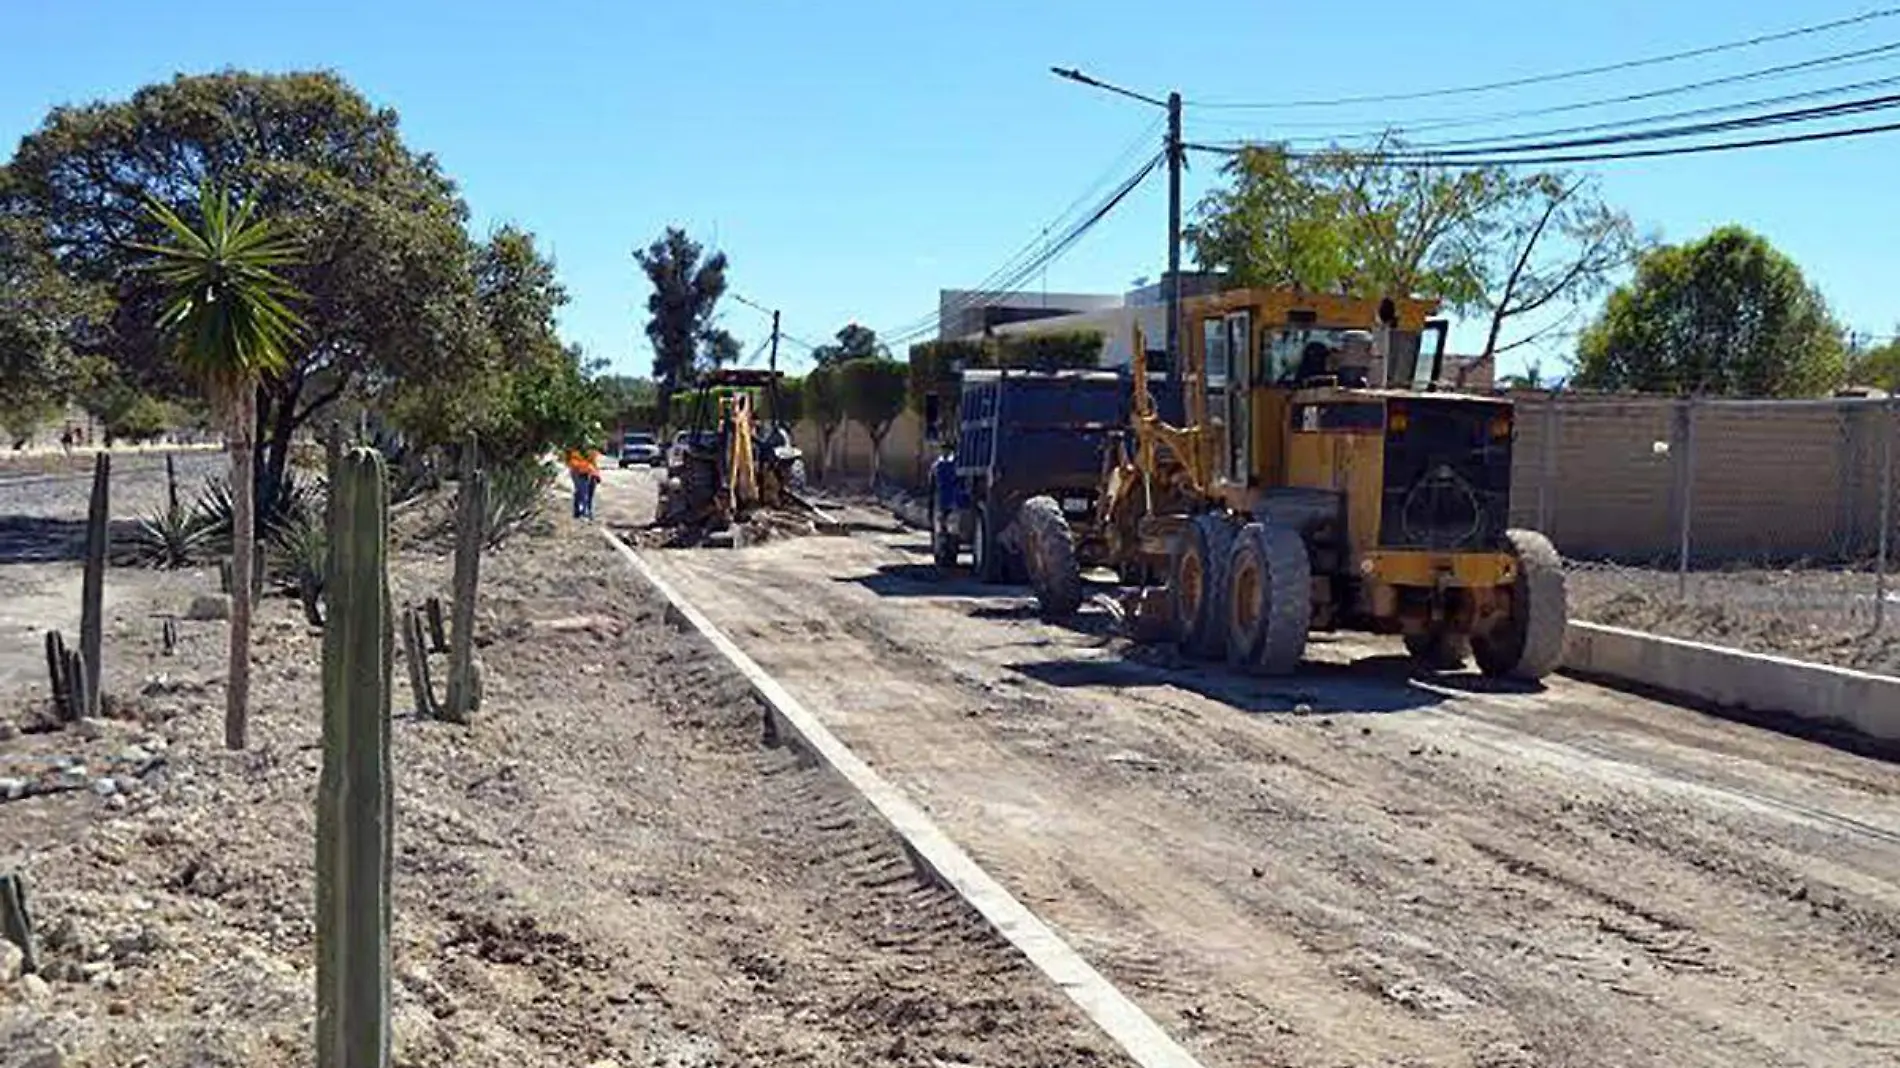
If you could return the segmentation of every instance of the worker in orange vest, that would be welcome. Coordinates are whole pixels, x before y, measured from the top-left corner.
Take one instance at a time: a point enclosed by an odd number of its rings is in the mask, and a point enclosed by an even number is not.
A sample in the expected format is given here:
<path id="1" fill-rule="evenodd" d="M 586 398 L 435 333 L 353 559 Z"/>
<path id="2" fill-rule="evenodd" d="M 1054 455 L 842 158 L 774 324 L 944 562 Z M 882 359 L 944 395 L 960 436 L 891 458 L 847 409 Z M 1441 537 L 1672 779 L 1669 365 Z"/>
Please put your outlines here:
<path id="1" fill-rule="evenodd" d="M 600 452 L 585 446 L 568 450 L 566 462 L 573 484 L 573 514 L 576 519 L 592 519 L 595 488 L 600 480 Z"/>

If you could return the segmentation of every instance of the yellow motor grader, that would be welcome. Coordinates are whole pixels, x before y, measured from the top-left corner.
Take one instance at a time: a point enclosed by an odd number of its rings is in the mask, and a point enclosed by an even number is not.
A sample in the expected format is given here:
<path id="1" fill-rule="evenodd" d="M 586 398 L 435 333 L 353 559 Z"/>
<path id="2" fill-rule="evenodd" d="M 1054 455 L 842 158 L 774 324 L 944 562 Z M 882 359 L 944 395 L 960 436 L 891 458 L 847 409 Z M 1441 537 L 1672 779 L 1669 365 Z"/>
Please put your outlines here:
<path id="1" fill-rule="evenodd" d="M 1545 535 L 1508 526 L 1514 406 L 1506 398 L 1460 394 L 1439 387 L 1447 327 L 1435 301 L 1407 298 L 1372 299 L 1280 289 L 1241 289 L 1185 301 L 1179 426 L 1163 420 L 1149 388 L 1143 340 L 1136 329 L 1131 426 L 1109 448 L 1094 522 L 1106 531 L 1115 568 L 1139 586 L 1131 609 L 1194 656 L 1269 675 L 1295 671 L 1311 630 L 1348 629 L 1402 635 L 1410 654 L 1433 670 L 1453 669 L 1473 655 L 1485 674 L 1538 680 L 1560 666 L 1568 602 L 1560 559 Z M 1075 588 L 1074 557 L 1060 531 L 1029 532 L 1025 560 L 1046 612 L 1074 602 L 1043 593 Z"/>

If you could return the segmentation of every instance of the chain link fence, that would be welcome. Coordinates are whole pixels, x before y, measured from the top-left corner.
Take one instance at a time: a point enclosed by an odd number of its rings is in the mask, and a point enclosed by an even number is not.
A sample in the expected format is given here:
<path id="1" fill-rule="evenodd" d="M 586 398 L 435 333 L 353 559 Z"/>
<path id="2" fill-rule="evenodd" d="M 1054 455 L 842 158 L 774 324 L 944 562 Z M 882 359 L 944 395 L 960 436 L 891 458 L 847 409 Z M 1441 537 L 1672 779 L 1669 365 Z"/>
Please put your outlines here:
<path id="1" fill-rule="evenodd" d="M 1519 393 L 1513 484 L 1513 524 L 1544 530 L 1568 561 L 1575 617 L 1740 647 L 1884 671 L 1900 668 L 1900 590 L 1892 580 L 1896 434 L 1900 432 L 1900 409 L 1887 397 L 1784 401 L 1610 397 L 1584 394 Z"/>

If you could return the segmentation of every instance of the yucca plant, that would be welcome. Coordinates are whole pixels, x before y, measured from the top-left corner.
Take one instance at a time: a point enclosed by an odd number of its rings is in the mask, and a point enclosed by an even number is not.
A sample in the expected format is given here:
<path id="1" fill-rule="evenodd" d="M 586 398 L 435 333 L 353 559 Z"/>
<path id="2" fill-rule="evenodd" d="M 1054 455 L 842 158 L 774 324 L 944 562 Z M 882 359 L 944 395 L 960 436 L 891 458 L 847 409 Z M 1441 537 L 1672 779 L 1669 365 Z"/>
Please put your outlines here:
<path id="1" fill-rule="evenodd" d="M 227 194 L 207 183 L 201 188 L 195 225 L 165 205 L 148 200 L 148 212 L 167 234 L 165 243 L 137 246 L 151 255 L 147 267 L 168 290 L 157 325 L 183 369 L 202 384 L 225 429 L 230 462 L 233 574 L 246 578 L 254 574 L 254 440 L 259 381 L 284 371 L 301 322 L 286 303 L 298 294 L 276 271 L 295 262 L 296 249 L 256 215 L 254 199 L 234 209 Z M 250 663 L 251 600 L 241 588 L 232 599 L 225 730 L 227 747 L 240 750 L 246 746 Z"/>

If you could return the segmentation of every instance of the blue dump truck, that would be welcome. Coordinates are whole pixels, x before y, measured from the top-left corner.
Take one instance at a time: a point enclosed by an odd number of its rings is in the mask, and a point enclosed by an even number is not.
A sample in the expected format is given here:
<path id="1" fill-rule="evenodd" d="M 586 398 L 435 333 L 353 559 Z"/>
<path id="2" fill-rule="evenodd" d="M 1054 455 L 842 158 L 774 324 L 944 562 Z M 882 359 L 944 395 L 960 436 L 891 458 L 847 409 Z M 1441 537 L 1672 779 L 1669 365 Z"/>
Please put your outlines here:
<path id="1" fill-rule="evenodd" d="M 953 568 L 967 545 L 975 575 L 987 584 L 1027 579 L 1018 532 L 1028 523 L 1067 527 L 1077 559 L 1085 571 L 1103 562 L 1106 546 L 1094 515 L 1110 449 L 1129 428 L 1132 382 L 1127 371 L 974 369 L 962 372 L 953 450 L 938 460 L 932 471 L 931 522 L 933 555 L 939 568 Z M 1150 374 L 1163 413 L 1178 406 L 1178 389 L 1170 399 L 1164 375 Z"/>

